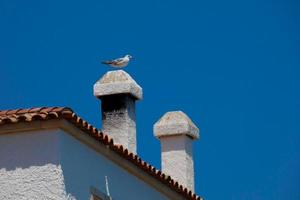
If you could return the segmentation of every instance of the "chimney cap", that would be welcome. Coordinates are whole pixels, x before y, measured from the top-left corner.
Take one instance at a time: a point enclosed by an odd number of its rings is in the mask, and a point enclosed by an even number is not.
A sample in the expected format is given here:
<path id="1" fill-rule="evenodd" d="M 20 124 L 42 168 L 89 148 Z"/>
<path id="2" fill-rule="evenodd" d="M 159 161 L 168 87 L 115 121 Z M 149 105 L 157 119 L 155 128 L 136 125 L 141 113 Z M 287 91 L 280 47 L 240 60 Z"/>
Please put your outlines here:
<path id="1" fill-rule="evenodd" d="M 137 100 L 142 99 L 143 94 L 142 93 L 142 89 L 134 80 L 129 74 L 122 70 L 113 70 L 115 71 L 110 71 L 108 72 L 94 84 L 94 96 L 100 98 L 104 96 L 112 95 L 117 94 L 129 94 L 136 98 Z"/>
<path id="2" fill-rule="evenodd" d="M 199 130 L 195 124 L 192 121 L 184 112 L 180 111 L 171 111 L 173 112 L 168 112 L 161 117 L 158 122 L 155 123 L 154 128 L 154 136 L 158 138 L 168 136 L 181 135 L 185 135 L 189 136 L 193 139 L 198 139 L 199 137 Z"/>

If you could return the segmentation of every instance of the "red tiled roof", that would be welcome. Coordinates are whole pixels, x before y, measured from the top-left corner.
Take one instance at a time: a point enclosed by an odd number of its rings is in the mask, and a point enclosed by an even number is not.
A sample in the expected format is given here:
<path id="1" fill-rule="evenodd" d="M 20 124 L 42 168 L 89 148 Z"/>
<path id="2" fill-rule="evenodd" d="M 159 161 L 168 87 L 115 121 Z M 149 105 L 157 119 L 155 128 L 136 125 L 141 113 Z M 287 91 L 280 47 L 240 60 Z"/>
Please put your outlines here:
<path id="1" fill-rule="evenodd" d="M 0 111 L 0 127 L 6 124 L 10 124 L 22 122 L 42 121 L 46 120 L 57 119 L 64 119 L 68 121 L 95 139 L 103 144 L 108 146 L 112 150 L 144 171 L 155 178 L 171 188 L 173 190 L 184 196 L 187 200 L 202 200 L 201 196 L 198 196 L 172 179 L 171 177 L 166 175 L 159 170 L 144 161 L 136 155 L 130 152 L 121 145 L 115 145 L 113 139 L 104 134 L 75 114 L 70 108 L 66 107 L 41 107 L 39 108 L 22 109 L 10 110 L 6 110 Z"/>

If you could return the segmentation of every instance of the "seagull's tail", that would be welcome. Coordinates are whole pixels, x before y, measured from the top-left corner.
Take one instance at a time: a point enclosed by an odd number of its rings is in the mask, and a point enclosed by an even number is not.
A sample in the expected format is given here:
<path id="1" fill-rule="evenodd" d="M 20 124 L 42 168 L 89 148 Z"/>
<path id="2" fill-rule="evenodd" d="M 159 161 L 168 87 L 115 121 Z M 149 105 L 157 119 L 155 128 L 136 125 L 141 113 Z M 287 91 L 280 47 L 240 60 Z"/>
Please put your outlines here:
<path id="1" fill-rule="evenodd" d="M 111 64 L 112 64 L 112 61 L 101 61 L 102 64 L 108 64 L 106 65 Z"/>
<path id="2" fill-rule="evenodd" d="M 109 61 L 103 61 L 99 58 L 101 57 L 97 57 L 98 62 L 100 62 L 102 64 L 106 64 L 107 65 L 111 64 L 111 63 L 110 59 Z"/>

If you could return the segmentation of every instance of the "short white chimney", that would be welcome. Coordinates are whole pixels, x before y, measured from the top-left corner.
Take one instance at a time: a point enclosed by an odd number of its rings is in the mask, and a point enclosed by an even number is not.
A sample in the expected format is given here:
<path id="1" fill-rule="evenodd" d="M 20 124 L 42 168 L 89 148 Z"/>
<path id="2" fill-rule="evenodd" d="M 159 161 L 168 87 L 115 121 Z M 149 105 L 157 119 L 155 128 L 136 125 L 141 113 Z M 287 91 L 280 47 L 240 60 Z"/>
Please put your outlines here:
<path id="1" fill-rule="evenodd" d="M 161 164 L 162 172 L 166 174 L 171 176 L 175 181 L 193 191 L 194 191 L 194 174 L 193 153 L 192 144 L 194 140 L 199 138 L 199 130 L 187 115 L 181 111 L 175 111 L 171 112 L 168 112 L 161 117 L 159 121 L 155 123 L 154 128 L 154 136 L 158 138 L 161 143 Z"/>
<path id="2" fill-rule="evenodd" d="M 110 71 L 108 72 L 94 84 L 94 96 L 102 100 L 101 108 L 102 114 L 102 131 L 106 134 L 113 138 L 114 142 L 123 146 L 133 153 L 136 153 L 136 125 L 135 102 L 137 100 L 142 99 L 142 89 L 132 78 L 129 74 L 122 70 L 115 71 Z"/>

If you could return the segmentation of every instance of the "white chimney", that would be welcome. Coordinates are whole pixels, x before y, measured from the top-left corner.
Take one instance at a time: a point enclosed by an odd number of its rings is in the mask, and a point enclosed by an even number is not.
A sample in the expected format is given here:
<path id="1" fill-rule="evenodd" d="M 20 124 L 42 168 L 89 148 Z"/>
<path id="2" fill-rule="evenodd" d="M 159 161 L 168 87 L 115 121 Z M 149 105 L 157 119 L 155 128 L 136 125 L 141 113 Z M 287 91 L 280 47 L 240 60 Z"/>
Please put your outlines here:
<path id="1" fill-rule="evenodd" d="M 121 144 L 131 152 L 136 154 L 136 126 L 135 103 L 136 100 L 142 99 L 142 89 L 132 78 L 129 74 L 122 70 L 115 71 L 110 71 L 106 73 L 103 77 L 94 84 L 94 96 L 102 100 L 101 108 L 102 114 L 102 131 L 106 134 L 113 138 L 114 142 L 117 144 Z"/>
<path id="2" fill-rule="evenodd" d="M 159 121 L 155 123 L 154 128 L 154 136 L 160 140 L 161 144 L 161 164 L 162 172 L 166 174 L 171 176 L 175 181 L 193 191 L 194 191 L 194 174 L 193 153 L 192 144 L 194 140 L 199 138 L 199 130 L 187 115 L 181 111 L 174 111 L 172 112 L 167 112 Z"/>

